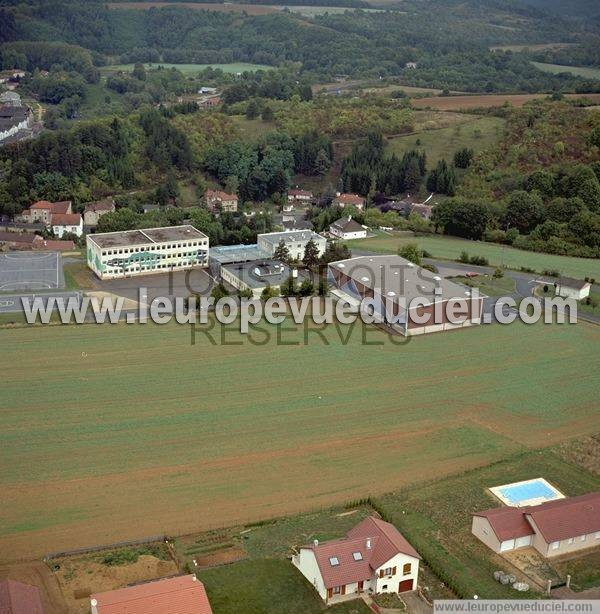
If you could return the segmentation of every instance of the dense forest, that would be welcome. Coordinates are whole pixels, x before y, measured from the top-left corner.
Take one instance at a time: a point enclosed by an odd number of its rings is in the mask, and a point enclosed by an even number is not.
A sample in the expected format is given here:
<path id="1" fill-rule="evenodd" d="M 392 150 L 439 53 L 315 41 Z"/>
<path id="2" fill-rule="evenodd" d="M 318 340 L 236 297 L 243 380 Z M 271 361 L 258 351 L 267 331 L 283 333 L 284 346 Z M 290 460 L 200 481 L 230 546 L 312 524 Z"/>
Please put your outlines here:
<path id="1" fill-rule="evenodd" d="M 194 10 L 179 6 L 138 10 L 123 8 L 110 10 L 102 3 L 73 0 L 31 1 L 0 8 L 0 43 L 23 41 L 63 42 L 89 50 L 88 57 L 96 66 L 115 61 L 161 61 L 176 63 L 222 63 L 243 61 L 269 65 L 296 62 L 309 80 L 326 80 L 336 75 L 371 76 L 399 75 L 408 84 L 473 91 L 548 91 L 560 89 L 587 91 L 595 89 L 597 85 L 575 76 L 547 74 L 537 70 L 520 54 L 491 53 L 488 48 L 493 45 L 552 41 L 573 43 L 586 42 L 594 28 L 588 22 L 549 14 L 510 0 L 405 0 L 401 10 L 369 11 L 359 9 L 317 15 L 311 18 L 284 11 L 259 16 L 215 11 Z M 1 61 L 5 68 L 26 61 L 29 67 L 47 68 L 48 62 L 20 43 L 3 47 Z M 406 69 L 406 62 L 417 62 L 417 69 Z M 57 62 L 65 69 L 74 69 L 63 62 Z"/>

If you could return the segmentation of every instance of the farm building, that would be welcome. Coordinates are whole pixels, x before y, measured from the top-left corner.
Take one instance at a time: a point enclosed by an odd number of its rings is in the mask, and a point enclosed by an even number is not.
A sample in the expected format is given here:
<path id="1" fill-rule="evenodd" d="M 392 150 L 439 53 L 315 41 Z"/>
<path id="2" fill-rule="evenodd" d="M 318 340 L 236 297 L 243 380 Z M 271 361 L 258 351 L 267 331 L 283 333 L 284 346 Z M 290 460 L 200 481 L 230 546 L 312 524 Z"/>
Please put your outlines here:
<path id="1" fill-rule="evenodd" d="M 41 200 L 36 202 L 28 209 L 23 211 L 21 215 L 27 223 L 33 223 L 40 222 L 49 228 L 52 224 L 52 216 L 59 215 L 72 214 L 72 205 L 71 201 L 50 202 Z"/>
<path id="2" fill-rule="evenodd" d="M 203 584 L 194 574 L 157 580 L 124 588 L 90 595 L 91 614 L 212 614 L 212 610 Z"/>
<path id="3" fill-rule="evenodd" d="M 246 262 L 240 262 L 221 266 L 221 276 L 222 280 L 228 283 L 238 290 L 245 291 L 251 290 L 254 299 L 260 298 L 263 291 L 267 286 L 278 292 L 281 285 L 289 278 L 292 273 L 288 266 L 276 260 L 270 259 L 263 259 Z"/>
<path id="4" fill-rule="evenodd" d="M 590 292 L 591 286 L 590 282 L 566 277 L 562 277 L 555 285 L 555 291 L 556 295 L 566 298 L 572 298 L 576 300 L 581 300 L 587 298 Z"/>
<path id="5" fill-rule="evenodd" d="M 544 557 L 560 556 L 600 546 L 600 492 L 593 492 L 582 496 L 552 500 L 538 505 L 519 507 L 507 506 L 485 510 L 473 514 L 472 533 L 496 553 L 532 546 Z"/>
<path id="6" fill-rule="evenodd" d="M 291 259 L 296 260 L 300 260 L 304 257 L 304 253 L 307 243 L 312 240 L 317 246 L 320 255 L 324 254 L 327 244 L 327 240 L 322 236 L 310 230 L 302 230 L 304 231 L 280 232 L 267 233 L 258 235 L 258 247 L 264 251 L 272 258 L 279 244 L 283 241 L 289 252 Z"/>
<path id="7" fill-rule="evenodd" d="M 467 327 L 481 322 L 483 297 L 473 298 L 465 287 L 443 278 L 400 257 L 391 255 L 357 257 L 328 264 L 328 278 L 334 288 L 332 293 L 358 307 L 364 299 L 369 299 L 374 318 L 389 325 L 398 332 L 407 336 Z"/>
<path id="8" fill-rule="evenodd" d="M 344 217 L 337 220 L 331 224 L 329 230 L 332 235 L 343 240 L 366 238 L 367 234 L 367 229 L 351 218 L 352 216 L 347 217 Z"/>
<path id="9" fill-rule="evenodd" d="M 365 199 L 358 195 L 354 194 L 340 193 L 338 192 L 332 202 L 332 205 L 337 206 L 343 208 L 350 205 L 355 207 L 360 211 L 364 210 L 365 203 Z"/>
<path id="10" fill-rule="evenodd" d="M 43 614 L 44 611 L 41 600 L 40 592 L 37 587 L 13 580 L 8 579 L 0 581 L 0 612 L 3 614 Z"/>
<path id="11" fill-rule="evenodd" d="M 223 211 L 224 212 L 236 212 L 238 207 L 238 197 L 234 194 L 229 194 L 220 190 L 215 191 L 210 189 L 208 189 L 205 194 L 206 205 L 211 212 Z"/>
<path id="12" fill-rule="evenodd" d="M 363 592 L 374 594 L 404 592 L 415 590 L 417 585 L 420 558 L 417 552 L 392 524 L 373 517 L 368 517 L 348 532 L 344 538 L 320 543 L 316 539 L 313 544 L 301 547 L 298 553 L 292 557 L 292 562 L 315 588 L 327 605 L 356 598 Z"/>
<path id="13" fill-rule="evenodd" d="M 84 225 L 88 227 L 96 227 L 99 219 L 104 215 L 115 211 L 115 202 L 111 197 L 100 201 L 91 202 L 85 205 L 84 212 Z"/>
<path id="14" fill-rule="evenodd" d="M 86 235 L 88 265 L 100 279 L 110 279 L 154 273 L 161 273 L 198 267 L 208 266 L 209 240 L 207 236 L 190 225 L 178 226 Z"/>

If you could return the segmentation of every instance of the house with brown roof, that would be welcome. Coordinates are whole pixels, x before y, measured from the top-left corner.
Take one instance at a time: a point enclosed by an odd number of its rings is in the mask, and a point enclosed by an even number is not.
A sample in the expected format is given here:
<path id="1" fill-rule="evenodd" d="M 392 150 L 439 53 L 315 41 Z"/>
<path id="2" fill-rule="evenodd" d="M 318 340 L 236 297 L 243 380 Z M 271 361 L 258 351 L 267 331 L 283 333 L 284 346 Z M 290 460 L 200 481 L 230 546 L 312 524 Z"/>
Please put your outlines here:
<path id="1" fill-rule="evenodd" d="M 238 197 L 234 194 L 229 194 L 220 190 L 213 191 L 215 190 L 208 189 L 205 194 L 205 199 L 208 209 L 213 213 L 218 210 L 225 212 L 236 212 L 238 207 Z"/>
<path id="2" fill-rule="evenodd" d="M 290 189 L 287 194 L 287 198 L 288 202 L 292 202 L 309 203 L 313 198 L 313 192 L 301 189 Z"/>
<path id="3" fill-rule="evenodd" d="M 330 225 L 329 232 L 335 237 L 346 240 L 366 238 L 367 234 L 367 229 L 351 217 L 353 216 L 347 216 L 337 220 Z"/>
<path id="4" fill-rule="evenodd" d="M 51 226 L 51 219 L 54 214 L 72 214 L 72 205 L 71 201 L 67 201 L 51 202 L 43 200 L 34 203 L 28 210 L 24 210 L 21 215 L 27 222 L 31 223 L 40 222 L 49 227 Z"/>
<path id="5" fill-rule="evenodd" d="M 212 610 L 203 584 L 194 574 L 157 580 L 124 588 L 90 595 L 91 614 L 212 614 Z"/>
<path id="6" fill-rule="evenodd" d="M 495 552 L 500 553 L 529 546 L 534 547 L 543 557 L 553 557 L 573 553 L 581 550 L 600 547 L 600 491 L 580 496 L 553 500 L 535 506 L 512 507 L 508 506 L 484 510 L 473 514 L 472 533 Z"/>
<path id="7" fill-rule="evenodd" d="M 25 232 L 8 232 L 0 231 L 0 252 L 2 249 L 15 250 L 32 250 L 40 247 L 44 242 L 43 238 L 39 235 Z"/>
<path id="8" fill-rule="evenodd" d="M 81 237 L 83 233 L 83 221 L 82 216 L 78 213 L 68 213 L 66 214 L 52 214 L 51 219 L 51 227 L 54 234 L 60 238 L 62 238 L 65 233 L 75 234 L 76 236 Z"/>
<path id="9" fill-rule="evenodd" d="M 13 580 L 7 579 L 0 581 L 0 614 L 44 614 L 39 588 Z"/>
<path id="10" fill-rule="evenodd" d="M 91 202 L 85 205 L 83 217 L 83 222 L 85 226 L 93 227 L 97 226 L 99 218 L 104 215 L 115 211 L 115 204 L 114 199 L 108 197 L 107 199 Z"/>
<path id="11" fill-rule="evenodd" d="M 403 592 L 416 590 L 420 558 L 417 552 L 393 525 L 375 517 L 368 517 L 346 533 L 346 537 L 321 543 L 316 539 L 313 544 L 301 547 L 298 553 L 292 557 L 292 562 L 314 587 L 322 598 L 328 605 L 341 601 L 356 598 L 363 592 L 374 594 Z"/>
<path id="12" fill-rule="evenodd" d="M 350 205 L 356 207 L 360 211 L 364 210 L 365 203 L 365 199 L 360 196 L 355 194 L 341 193 L 338 192 L 332 202 L 333 206 L 339 206 L 343 208 Z"/>

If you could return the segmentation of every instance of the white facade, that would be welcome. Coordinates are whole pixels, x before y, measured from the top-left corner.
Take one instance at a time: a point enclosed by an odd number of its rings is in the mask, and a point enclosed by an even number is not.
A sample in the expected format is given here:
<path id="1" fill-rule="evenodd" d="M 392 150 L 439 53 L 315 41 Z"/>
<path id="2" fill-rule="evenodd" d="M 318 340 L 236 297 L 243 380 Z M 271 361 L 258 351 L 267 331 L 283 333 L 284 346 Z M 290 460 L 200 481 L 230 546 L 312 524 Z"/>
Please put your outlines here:
<path id="1" fill-rule="evenodd" d="M 416 590 L 417 586 L 419 567 L 419 559 L 405 554 L 399 553 L 374 570 L 372 576 L 359 582 L 355 581 L 336 587 L 326 587 L 314 553 L 310 548 L 301 548 L 298 554 L 292 557 L 292 562 L 313 586 L 323 600 L 328 604 L 346 600 L 363 592 L 370 594 L 395 593 Z"/>
<path id="2" fill-rule="evenodd" d="M 28 129 L 29 125 L 29 117 L 16 124 L 0 132 L 0 142 L 7 139 L 12 136 L 18 133 L 19 131 Z"/>
<path id="3" fill-rule="evenodd" d="M 317 245 L 319 257 L 325 252 L 327 244 L 327 240 L 317 233 L 310 231 L 286 231 L 280 232 L 260 234 L 257 239 L 259 248 L 263 250 L 271 256 L 273 256 L 280 242 L 284 242 L 288 250 L 292 260 L 303 260 L 306 245 L 311 240 Z"/>
<path id="4" fill-rule="evenodd" d="M 62 225 L 58 224 L 56 225 L 52 224 L 52 230 L 54 234 L 60 238 L 62 238 L 65 233 L 74 233 L 77 237 L 81 237 L 83 233 L 83 221 L 80 215 L 78 225 Z"/>
<path id="5" fill-rule="evenodd" d="M 591 284 L 587 283 L 579 288 L 570 286 L 560 282 L 558 282 L 556 288 L 556 294 L 564 298 L 571 298 L 577 300 L 582 300 L 588 297 L 590 293 Z"/>
<path id="6" fill-rule="evenodd" d="M 87 252 L 87 263 L 100 279 L 110 279 L 155 273 L 164 273 L 196 267 L 204 267 L 208 266 L 209 242 L 208 237 L 191 226 L 172 227 L 97 234 L 86 236 Z"/>
<path id="7" fill-rule="evenodd" d="M 330 229 L 331 234 L 343 240 L 348 240 L 366 238 L 367 236 L 367 230 L 363 229 L 360 231 L 344 232 L 339 230 L 339 229 L 332 225 Z"/>

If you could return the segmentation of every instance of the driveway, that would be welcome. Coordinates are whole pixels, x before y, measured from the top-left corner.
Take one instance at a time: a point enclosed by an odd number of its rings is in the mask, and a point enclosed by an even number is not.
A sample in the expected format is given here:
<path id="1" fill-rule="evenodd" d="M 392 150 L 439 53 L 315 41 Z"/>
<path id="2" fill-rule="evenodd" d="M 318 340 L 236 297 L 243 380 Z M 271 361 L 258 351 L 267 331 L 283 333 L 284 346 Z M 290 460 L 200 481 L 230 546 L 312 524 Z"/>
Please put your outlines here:
<path id="1" fill-rule="evenodd" d="M 411 614 L 431 614 L 433 610 L 423 599 L 421 599 L 416 591 L 411 591 L 413 592 L 401 593 L 399 596 L 405 603 L 407 607 L 407 611 Z"/>

